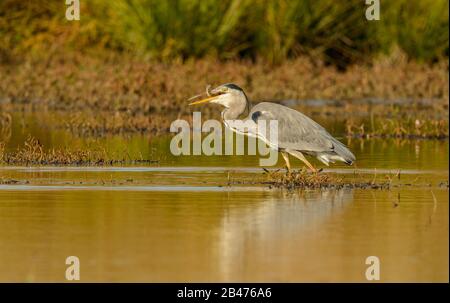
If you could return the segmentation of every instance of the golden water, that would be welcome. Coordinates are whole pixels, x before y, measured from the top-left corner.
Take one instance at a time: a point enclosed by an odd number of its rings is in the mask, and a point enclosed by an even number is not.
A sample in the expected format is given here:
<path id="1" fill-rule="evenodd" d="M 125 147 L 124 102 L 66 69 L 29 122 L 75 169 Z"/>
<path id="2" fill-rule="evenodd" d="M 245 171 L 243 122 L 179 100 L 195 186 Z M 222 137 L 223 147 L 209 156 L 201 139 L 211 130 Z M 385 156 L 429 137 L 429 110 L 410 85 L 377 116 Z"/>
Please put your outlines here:
<path id="1" fill-rule="evenodd" d="M 448 141 L 354 140 L 348 143 L 358 158 L 357 167 L 334 166 L 327 171 L 343 175 L 354 175 L 354 171 L 372 175 L 380 181 L 387 173 L 401 171 L 401 179 L 414 185 L 388 190 L 371 190 L 365 189 L 289 191 L 249 185 L 227 186 L 227 181 L 262 177 L 256 157 L 174 157 L 168 153 L 168 139 L 137 136 L 128 138 L 116 136 L 95 141 L 111 150 L 126 151 L 131 155 L 142 153 L 144 157 L 159 159 L 157 164 L 135 167 L 0 167 L 0 179 L 19 180 L 17 184 L 0 185 L 0 281 L 65 281 L 66 257 L 74 255 L 80 258 L 81 281 L 296 281 L 366 281 L 366 257 L 375 255 L 380 259 L 381 281 L 449 281 L 448 188 L 439 184 L 448 181 Z M 35 134 L 46 147 L 91 144 L 88 139 L 73 138 L 63 132 L 47 133 L 34 126 Z M 23 142 L 26 133 L 16 129 L 7 147 L 12 149 Z"/>

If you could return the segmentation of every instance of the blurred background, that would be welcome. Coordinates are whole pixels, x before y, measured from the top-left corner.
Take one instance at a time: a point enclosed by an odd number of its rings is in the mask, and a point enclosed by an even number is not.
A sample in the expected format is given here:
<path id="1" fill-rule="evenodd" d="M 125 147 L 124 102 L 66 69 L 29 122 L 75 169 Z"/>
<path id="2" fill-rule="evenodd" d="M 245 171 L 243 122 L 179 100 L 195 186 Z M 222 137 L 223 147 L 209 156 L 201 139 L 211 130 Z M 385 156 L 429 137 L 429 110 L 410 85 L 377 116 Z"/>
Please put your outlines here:
<path id="1" fill-rule="evenodd" d="M 370 22 L 364 17 L 367 6 L 363 0 L 340 1 L 318 0 L 270 0 L 266 1 L 248 0 L 169 0 L 165 1 L 151 0 L 123 0 L 111 1 L 99 0 L 81 1 L 81 22 L 65 20 L 66 1 L 52 0 L 41 2 L 26 0 L 3 0 L 0 4 L 0 57 L 3 62 L 30 56 L 37 57 L 53 56 L 62 52 L 80 52 L 103 56 L 107 52 L 130 53 L 136 56 L 167 61 L 209 57 L 227 60 L 239 58 L 262 59 L 274 63 L 304 55 L 343 68 L 352 63 L 369 62 L 378 56 L 400 51 L 407 55 L 408 59 L 429 63 L 448 58 L 448 0 L 411 0 L 381 1 L 381 19 Z"/>
<path id="2" fill-rule="evenodd" d="M 100 0 L 80 1 L 80 20 L 67 21 L 65 12 L 69 7 L 63 0 L 50 0 L 43 3 L 29 0 L 2 0 L 0 7 L 0 143 L 10 150 L 28 141 L 43 144 L 44 149 L 65 146 L 74 139 L 61 142 L 63 135 L 50 135 L 55 131 L 61 131 L 79 138 L 142 134 L 151 136 L 169 133 L 170 122 L 178 118 L 190 120 L 194 109 L 187 106 L 187 98 L 203 91 L 208 84 L 236 83 L 244 89 L 252 102 L 273 101 L 301 110 L 329 128 L 336 135 L 356 138 L 368 136 L 386 138 L 448 138 L 448 83 L 449 21 L 447 0 L 413 0 L 381 1 L 379 21 L 367 21 L 365 1 L 293 0 L 267 1 L 245 0 L 126 0 L 108 1 Z M 207 105 L 202 111 L 204 118 L 220 118 L 220 110 Z"/>

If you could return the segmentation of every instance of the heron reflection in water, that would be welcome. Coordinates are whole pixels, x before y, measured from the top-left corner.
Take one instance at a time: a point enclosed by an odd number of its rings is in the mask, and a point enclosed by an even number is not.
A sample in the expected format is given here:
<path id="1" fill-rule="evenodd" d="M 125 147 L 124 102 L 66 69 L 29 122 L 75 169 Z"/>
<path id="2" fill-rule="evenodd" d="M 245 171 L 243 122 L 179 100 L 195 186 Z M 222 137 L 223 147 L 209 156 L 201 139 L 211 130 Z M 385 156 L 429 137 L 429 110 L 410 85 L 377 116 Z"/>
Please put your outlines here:
<path id="1" fill-rule="evenodd" d="M 193 105 L 210 103 L 219 104 L 225 107 L 221 114 L 225 126 L 235 132 L 242 134 L 259 138 L 265 142 L 270 146 L 276 146 L 281 153 L 286 163 L 287 169 L 291 169 L 289 158 L 289 154 L 303 161 L 313 172 L 317 172 L 316 168 L 304 157 L 306 155 L 315 157 L 327 166 L 336 161 L 340 161 L 350 165 L 355 161 L 355 157 L 351 151 L 342 143 L 329 134 L 323 127 L 305 115 L 293 109 L 279 104 L 268 102 L 261 102 L 252 108 L 248 99 L 242 88 L 234 84 L 230 83 L 221 85 L 211 90 L 207 87 L 207 93 L 208 97 L 188 104 Z M 257 125 L 260 120 L 267 122 L 274 120 L 278 121 L 278 142 L 272 142 L 265 134 L 258 130 Z M 243 122 L 252 122 L 254 127 L 240 129 L 226 122 L 230 120 L 236 120 L 247 113 L 247 117 L 243 118 Z M 190 99 L 201 96 L 199 95 Z M 241 125 L 249 125 L 245 123 Z"/>

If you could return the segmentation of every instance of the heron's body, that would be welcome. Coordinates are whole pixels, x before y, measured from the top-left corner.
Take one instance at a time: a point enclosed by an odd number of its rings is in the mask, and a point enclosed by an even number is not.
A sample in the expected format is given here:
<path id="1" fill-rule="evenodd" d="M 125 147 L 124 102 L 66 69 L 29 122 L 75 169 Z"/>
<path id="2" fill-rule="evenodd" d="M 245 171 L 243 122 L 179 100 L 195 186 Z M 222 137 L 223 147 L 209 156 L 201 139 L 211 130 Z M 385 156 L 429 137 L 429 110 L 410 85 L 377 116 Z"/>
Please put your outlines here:
<path id="1" fill-rule="evenodd" d="M 196 104 L 207 102 L 222 104 L 225 108 L 222 112 L 222 118 L 226 126 L 239 133 L 257 137 L 265 141 L 270 146 L 276 146 L 283 156 L 289 170 L 290 166 L 288 153 L 301 160 L 314 171 L 316 170 L 307 160 L 304 156 L 304 154 L 316 157 L 318 160 L 327 165 L 336 161 L 341 161 L 350 165 L 355 161 L 355 157 L 345 145 L 333 137 L 320 125 L 305 115 L 293 109 L 276 103 L 266 102 L 262 102 L 251 108 L 247 97 L 241 88 L 234 84 L 224 84 L 211 91 L 212 96 L 206 99 L 191 103 Z M 271 142 L 266 133 L 262 134 L 257 126 L 260 120 L 265 121 L 267 126 L 269 121 L 274 120 L 278 121 L 278 130 L 277 143 Z M 227 121 L 240 119 L 244 114 L 248 114 L 243 119 L 249 127 L 242 129 L 231 127 Z"/>

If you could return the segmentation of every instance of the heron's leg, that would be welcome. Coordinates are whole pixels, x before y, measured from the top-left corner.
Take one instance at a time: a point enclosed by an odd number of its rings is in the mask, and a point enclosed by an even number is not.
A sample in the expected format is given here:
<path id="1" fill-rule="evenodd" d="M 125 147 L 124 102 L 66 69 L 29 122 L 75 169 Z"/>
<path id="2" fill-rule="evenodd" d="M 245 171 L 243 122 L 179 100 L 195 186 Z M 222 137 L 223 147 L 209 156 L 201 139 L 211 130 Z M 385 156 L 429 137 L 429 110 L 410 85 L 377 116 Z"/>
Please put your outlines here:
<path id="1" fill-rule="evenodd" d="M 290 150 L 289 149 L 289 153 L 305 163 L 313 172 L 317 172 L 317 170 L 304 156 L 300 151 Z"/>
<path id="2" fill-rule="evenodd" d="M 286 163 L 287 168 L 288 172 L 292 169 L 291 168 L 289 158 L 289 154 L 283 151 L 281 151 L 281 153 Z"/>

